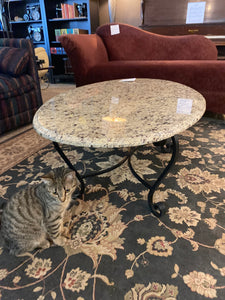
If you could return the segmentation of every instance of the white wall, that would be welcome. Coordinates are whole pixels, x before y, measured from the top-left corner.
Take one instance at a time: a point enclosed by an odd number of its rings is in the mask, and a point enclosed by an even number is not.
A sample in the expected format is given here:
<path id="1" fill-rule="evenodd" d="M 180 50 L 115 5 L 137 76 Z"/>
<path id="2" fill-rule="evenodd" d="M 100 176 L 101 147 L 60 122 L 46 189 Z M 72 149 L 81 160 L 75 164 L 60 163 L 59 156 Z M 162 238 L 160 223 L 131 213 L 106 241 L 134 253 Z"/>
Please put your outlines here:
<path id="1" fill-rule="evenodd" d="M 117 22 L 126 23 L 137 27 L 141 25 L 141 0 L 117 0 L 116 12 L 115 21 Z"/>
<path id="2" fill-rule="evenodd" d="M 117 22 L 129 24 L 137 27 L 141 25 L 141 0 L 116 0 L 116 5 L 115 22 Z M 99 18 L 100 24 L 101 25 L 109 22 L 108 4 L 108 0 L 100 0 Z"/>

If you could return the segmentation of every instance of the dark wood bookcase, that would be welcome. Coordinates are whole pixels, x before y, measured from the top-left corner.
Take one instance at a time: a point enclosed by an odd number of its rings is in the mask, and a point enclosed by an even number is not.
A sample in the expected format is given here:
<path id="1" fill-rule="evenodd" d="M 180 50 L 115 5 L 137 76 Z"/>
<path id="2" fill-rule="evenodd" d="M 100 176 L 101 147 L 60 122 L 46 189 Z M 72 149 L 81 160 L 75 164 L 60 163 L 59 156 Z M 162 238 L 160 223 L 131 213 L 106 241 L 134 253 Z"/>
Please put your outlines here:
<path id="1" fill-rule="evenodd" d="M 94 0 L 63 0 L 59 1 L 45 0 L 11 0 L 6 4 L 8 5 L 9 19 L 12 29 L 14 38 L 32 38 L 35 47 L 44 47 L 49 57 L 50 65 L 55 66 L 50 75 L 51 82 L 66 78 L 65 73 L 69 73 L 67 69 L 64 69 L 68 59 L 61 45 L 57 40 L 55 30 L 68 29 L 74 29 L 83 30 L 88 34 L 94 33 L 99 24 L 98 1 Z M 72 18 L 62 18 L 61 10 L 61 4 L 68 4 L 73 5 L 73 3 L 86 6 L 86 16 L 79 16 Z M 34 12 L 35 6 L 39 13 Z"/>

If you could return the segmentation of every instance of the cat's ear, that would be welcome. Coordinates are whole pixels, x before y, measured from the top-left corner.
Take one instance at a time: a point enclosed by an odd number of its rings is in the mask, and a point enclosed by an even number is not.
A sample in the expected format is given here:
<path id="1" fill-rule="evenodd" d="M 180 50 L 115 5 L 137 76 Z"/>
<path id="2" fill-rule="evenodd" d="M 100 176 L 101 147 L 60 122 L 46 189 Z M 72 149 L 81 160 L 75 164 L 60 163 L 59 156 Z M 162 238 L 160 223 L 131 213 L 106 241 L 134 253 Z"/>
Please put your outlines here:
<path id="1" fill-rule="evenodd" d="M 51 170 L 51 172 L 45 175 L 41 176 L 42 183 L 43 181 L 44 183 L 50 185 L 48 184 L 52 184 L 53 180 L 53 173 Z"/>
<path id="2" fill-rule="evenodd" d="M 71 185 L 75 180 L 76 182 L 76 175 L 74 171 L 72 170 L 68 170 L 68 172 L 66 173 L 64 178 L 66 183 L 70 183 Z"/>

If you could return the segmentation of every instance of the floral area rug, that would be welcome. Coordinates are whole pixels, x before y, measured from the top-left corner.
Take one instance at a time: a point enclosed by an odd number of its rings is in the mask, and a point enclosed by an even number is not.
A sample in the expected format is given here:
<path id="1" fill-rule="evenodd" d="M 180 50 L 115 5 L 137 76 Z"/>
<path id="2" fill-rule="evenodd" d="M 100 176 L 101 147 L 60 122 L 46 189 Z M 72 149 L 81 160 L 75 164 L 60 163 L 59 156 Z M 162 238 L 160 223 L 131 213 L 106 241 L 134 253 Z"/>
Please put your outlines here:
<path id="1" fill-rule="evenodd" d="M 161 184 L 154 196 L 154 202 L 164 201 L 168 208 L 166 214 L 159 219 L 152 215 L 147 204 L 148 191 L 131 173 L 126 163 L 117 169 L 109 173 L 87 179 L 84 200 L 77 199 L 76 203 L 66 214 L 64 228 L 71 238 L 64 247 L 53 246 L 43 251 L 37 250 L 33 261 L 27 257 L 18 258 L 11 256 L 4 250 L 0 248 L 0 289 L 2 299 L 39 299 L 74 299 L 78 300 L 103 299 L 129 300 L 154 299 L 173 300 L 196 299 L 225 299 L 225 146 L 225 126 L 224 121 L 203 118 L 196 125 L 179 135 L 180 153 L 176 164 Z M 22 188 L 27 184 L 39 181 L 39 177 L 53 168 L 62 166 L 63 162 L 51 144 L 15 166 L 0 176 L 0 196 L 2 201 L 7 199 L 18 189 Z M 63 146 L 66 153 L 81 173 L 102 169 L 118 160 L 126 149 L 115 154 L 109 150 L 74 148 Z M 162 154 L 152 145 L 138 149 L 132 157 L 133 167 L 148 180 L 152 183 L 169 159 L 170 154 Z"/>
<path id="2" fill-rule="evenodd" d="M 31 127 L 30 128 L 31 124 L 28 129 L 12 138 L 9 138 L 5 141 L 0 142 L 0 174 L 1 174 L 10 169 L 18 163 L 19 163 L 26 158 L 31 156 L 31 155 L 49 144 L 51 142 L 38 135 Z"/>

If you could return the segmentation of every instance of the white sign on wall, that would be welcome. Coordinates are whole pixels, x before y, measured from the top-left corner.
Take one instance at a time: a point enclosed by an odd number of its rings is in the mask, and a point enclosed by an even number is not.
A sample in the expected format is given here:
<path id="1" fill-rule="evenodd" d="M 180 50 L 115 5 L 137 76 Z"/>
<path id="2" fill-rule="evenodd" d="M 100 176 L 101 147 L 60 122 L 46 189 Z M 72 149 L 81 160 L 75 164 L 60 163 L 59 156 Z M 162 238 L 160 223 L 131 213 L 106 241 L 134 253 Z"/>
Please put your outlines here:
<path id="1" fill-rule="evenodd" d="M 187 9 L 186 24 L 191 24 L 202 23 L 204 22 L 204 18 L 206 3 L 207 2 L 203 1 L 201 2 L 189 2 L 188 5 Z"/>

